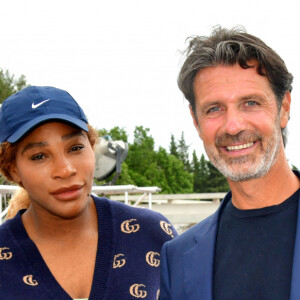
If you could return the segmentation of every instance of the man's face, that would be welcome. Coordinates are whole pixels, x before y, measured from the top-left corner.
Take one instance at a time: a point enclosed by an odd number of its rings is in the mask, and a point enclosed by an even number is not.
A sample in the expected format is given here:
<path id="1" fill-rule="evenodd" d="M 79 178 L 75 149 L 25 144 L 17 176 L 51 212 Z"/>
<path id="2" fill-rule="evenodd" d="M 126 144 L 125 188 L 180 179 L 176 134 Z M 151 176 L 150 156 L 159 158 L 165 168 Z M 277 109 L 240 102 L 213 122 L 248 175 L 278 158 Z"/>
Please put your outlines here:
<path id="1" fill-rule="evenodd" d="M 199 71 L 195 78 L 194 85 L 196 115 L 192 112 L 194 123 L 203 142 L 208 157 L 219 171 L 232 181 L 243 181 L 261 177 L 267 173 L 277 160 L 279 153 L 284 150 L 280 130 L 287 125 L 289 111 L 290 97 L 288 92 L 285 97 L 279 113 L 275 96 L 266 77 L 258 74 L 255 68 L 242 69 L 239 65 L 229 66 L 220 65 L 215 67 L 210 67 Z"/>

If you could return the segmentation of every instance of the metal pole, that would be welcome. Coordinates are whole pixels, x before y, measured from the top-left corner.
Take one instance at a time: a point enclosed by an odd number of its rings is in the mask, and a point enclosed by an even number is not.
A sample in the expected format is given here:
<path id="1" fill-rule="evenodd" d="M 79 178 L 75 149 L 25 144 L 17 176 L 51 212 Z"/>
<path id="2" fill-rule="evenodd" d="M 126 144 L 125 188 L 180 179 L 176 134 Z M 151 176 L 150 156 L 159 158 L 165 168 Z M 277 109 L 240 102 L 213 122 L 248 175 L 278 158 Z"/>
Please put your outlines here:
<path id="1" fill-rule="evenodd" d="M 2 193 L 0 193 L 0 216 L 1 216 L 3 208 L 2 207 Z M 2 224 L 2 216 L 0 219 L 0 224 Z"/>
<path id="2" fill-rule="evenodd" d="M 149 192 L 149 209 L 152 209 L 152 194 L 153 193 Z"/>

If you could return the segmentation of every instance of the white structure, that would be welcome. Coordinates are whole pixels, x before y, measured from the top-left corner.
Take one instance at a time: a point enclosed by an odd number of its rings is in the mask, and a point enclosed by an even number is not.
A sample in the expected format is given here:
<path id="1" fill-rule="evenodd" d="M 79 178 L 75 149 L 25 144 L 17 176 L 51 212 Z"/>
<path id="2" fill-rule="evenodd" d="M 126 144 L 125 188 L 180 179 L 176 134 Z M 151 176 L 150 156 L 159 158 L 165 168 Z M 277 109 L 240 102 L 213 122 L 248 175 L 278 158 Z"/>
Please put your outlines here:
<path id="1" fill-rule="evenodd" d="M 219 206 L 220 200 L 224 198 L 226 193 L 170 194 L 155 194 L 162 190 L 158 187 L 139 187 L 132 185 L 111 186 L 93 186 L 92 192 L 98 195 L 102 195 L 108 197 L 112 200 L 124 202 L 129 205 L 138 206 L 142 208 L 148 208 L 161 213 L 168 218 L 173 225 L 181 232 L 192 225 L 199 222 L 216 211 Z M 14 186 L 0 185 L 0 224 L 4 221 L 7 211 L 8 202 L 11 197 L 19 188 L 18 186 Z"/>
<path id="2" fill-rule="evenodd" d="M 134 206 L 136 206 L 144 199 L 148 196 L 147 200 L 149 209 L 152 209 L 152 194 L 162 191 L 159 187 L 137 187 L 133 185 L 109 186 L 92 186 L 92 192 L 98 195 L 104 194 L 105 195 L 120 194 L 124 194 L 124 196 L 121 196 L 123 201 L 128 205 L 128 194 L 143 194 L 138 197 Z M 7 212 L 8 206 L 8 202 L 11 197 L 19 188 L 18 186 L 0 185 L 0 225 L 4 220 Z"/>

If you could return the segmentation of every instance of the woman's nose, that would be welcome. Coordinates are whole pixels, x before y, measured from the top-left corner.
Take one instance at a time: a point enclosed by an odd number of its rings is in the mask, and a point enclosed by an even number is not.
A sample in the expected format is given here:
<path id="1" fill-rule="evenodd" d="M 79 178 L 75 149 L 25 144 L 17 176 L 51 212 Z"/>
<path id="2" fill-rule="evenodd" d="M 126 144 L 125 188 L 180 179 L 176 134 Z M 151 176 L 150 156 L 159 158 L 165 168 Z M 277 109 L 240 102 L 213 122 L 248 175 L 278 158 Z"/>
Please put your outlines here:
<path id="1" fill-rule="evenodd" d="M 76 174 L 76 169 L 72 162 L 68 159 L 65 157 L 60 157 L 59 159 L 55 159 L 53 166 L 52 173 L 52 177 L 55 178 L 60 178 L 65 179 Z"/>

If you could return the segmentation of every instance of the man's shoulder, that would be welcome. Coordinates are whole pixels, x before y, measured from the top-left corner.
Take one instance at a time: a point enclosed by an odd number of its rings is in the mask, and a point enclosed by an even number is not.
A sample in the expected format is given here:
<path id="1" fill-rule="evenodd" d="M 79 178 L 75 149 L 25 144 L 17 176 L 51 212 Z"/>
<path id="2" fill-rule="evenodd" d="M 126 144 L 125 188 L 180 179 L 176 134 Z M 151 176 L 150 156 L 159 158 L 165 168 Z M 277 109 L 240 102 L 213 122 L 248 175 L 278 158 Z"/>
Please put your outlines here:
<path id="1" fill-rule="evenodd" d="M 214 214 L 211 215 L 200 222 L 193 226 L 188 229 L 175 239 L 170 242 L 176 247 L 176 245 L 182 243 L 187 245 L 192 241 L 193 243 L 196 238 L 196 240 L 208 231 L 212 220 L 214 216 Z"/>

